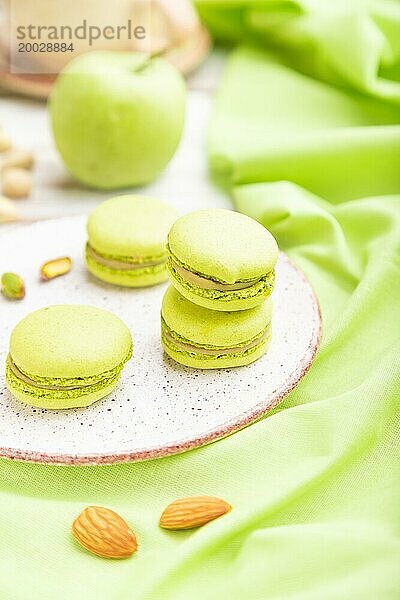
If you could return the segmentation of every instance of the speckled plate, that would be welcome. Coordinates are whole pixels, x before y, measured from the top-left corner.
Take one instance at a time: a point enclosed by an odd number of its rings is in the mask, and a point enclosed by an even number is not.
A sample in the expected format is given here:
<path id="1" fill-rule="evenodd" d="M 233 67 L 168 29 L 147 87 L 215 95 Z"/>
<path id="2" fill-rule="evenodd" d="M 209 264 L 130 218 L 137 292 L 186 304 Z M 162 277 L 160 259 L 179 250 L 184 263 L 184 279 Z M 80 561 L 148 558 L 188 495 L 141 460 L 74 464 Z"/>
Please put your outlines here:
<path id="1" fill-rule="evenodd" d="M 252 423 L 280 402 L 297 384 L 311 365 L 319 345 L 321 325 L 318 303 L 309 284 L 302 274 L 284 254 L 280 255 L 274 292 L 273 339 L 268 353 L 252 365 L 236 369 L 203 371 L 180 366 L 167 357 L 161 349 L 159 316 L 161 301 L 167 284 L 140 290 L 132 290 L 110 286 L 97 281 L 86 272 L 82 257 L 85 238 L 85 217 L 74 217 L 18 227 L 0 237 L 0 271 L 14 271 L 24 276 L 27 291 L 25 299 L 19 302 L 0 299 L 0 455 L 13 459 L 56 464 L 102 464 L 149 459 L 186 451 L 226 436 Z M 16 323 L 28 313 L 43 306 L 58 303 L 84 303 L 111 310 L 125 321 L 132 331 L 136 356 L 126 365 L 116 390 L 106 398 L 85 409 L 53 410 L 35 409 L 14 399 L 6 388 L 3 367 L 7 355 L 9 335 Z M 67 254 L 73 259 L 73 270 L 67 275 L 46 283 L 39 281 L 38 270 L 43 261 Z"/>

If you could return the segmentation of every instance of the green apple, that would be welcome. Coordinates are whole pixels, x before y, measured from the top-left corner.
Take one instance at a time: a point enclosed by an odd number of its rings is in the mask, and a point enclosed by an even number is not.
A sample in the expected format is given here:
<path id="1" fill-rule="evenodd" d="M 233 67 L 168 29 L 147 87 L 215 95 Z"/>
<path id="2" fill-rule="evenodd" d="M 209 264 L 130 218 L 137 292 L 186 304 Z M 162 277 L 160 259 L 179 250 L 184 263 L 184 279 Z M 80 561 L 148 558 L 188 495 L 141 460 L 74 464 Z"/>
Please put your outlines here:
<path id="1" fill-rule="evenodd" d="M 181 75 L 162 58 L 151 58 L 144 54 L 119 52 L 90 52 L 71 61 L 57 79 L 50 98 L 50 110 L 53 133 L 57 147 L 69 171 L 81 182 L 91 187 L 102 189 L 118 189 L 144 184 L 155 178 L 173 157 L 180 140 L 184 124 L 185 104 L 185 84 Z"/>

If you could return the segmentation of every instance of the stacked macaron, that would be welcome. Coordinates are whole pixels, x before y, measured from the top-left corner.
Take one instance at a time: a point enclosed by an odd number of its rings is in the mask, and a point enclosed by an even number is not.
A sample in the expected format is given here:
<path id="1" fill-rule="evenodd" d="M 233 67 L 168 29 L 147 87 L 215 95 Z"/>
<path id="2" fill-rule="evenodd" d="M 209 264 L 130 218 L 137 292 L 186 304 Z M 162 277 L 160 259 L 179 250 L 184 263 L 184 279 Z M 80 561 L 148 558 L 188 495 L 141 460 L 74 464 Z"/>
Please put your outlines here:
<path id="1" fill-rule="evenodd" d="M 167 266 L 172 284 L 164 296 L 161 313 L 161 332 L 163 346 L 167 354 L 176 361 L 187 366 L 202 368 L 216 368 L 248 365 L 264 354 L 270 343 L 272 304 L 270 298 L 275 279 L 275 266 L 278 256 L 278 248 L 274 237 L 258 222 L 240 213 L 223 209 L 206 209 L 187 214 L 176 221 L 169 232 L 167 248 L 168 253 Z"/>

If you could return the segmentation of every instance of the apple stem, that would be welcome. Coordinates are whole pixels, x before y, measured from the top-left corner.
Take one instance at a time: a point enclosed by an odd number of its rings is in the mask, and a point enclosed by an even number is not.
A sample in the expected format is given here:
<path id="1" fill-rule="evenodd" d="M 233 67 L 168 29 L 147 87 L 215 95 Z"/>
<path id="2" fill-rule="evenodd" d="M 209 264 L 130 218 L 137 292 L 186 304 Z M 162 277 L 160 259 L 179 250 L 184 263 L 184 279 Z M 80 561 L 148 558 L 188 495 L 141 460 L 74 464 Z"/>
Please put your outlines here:
<path id="1" fill-rule="evenodd" d="M 140 64 L 134 69 L 134 72 L 139 72 L 143 70 L 149 66 L 152 60 L 152 59 L 156 58 L 161 57 L 166 54 L 166 50 L 161 50 L 154 53 L 147 55 L 144 61 Z"/>

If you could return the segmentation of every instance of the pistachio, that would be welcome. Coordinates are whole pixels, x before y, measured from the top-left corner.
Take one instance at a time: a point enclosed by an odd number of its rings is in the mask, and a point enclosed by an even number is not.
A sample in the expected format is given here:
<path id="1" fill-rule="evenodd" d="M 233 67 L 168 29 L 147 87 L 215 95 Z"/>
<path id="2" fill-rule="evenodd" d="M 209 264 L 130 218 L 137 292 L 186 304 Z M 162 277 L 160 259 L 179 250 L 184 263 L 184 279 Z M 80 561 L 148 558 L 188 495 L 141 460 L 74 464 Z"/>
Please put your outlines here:
<path id="1" fill-rule="evenodd" d="M 2 174 L 2 193 L 10 198 L 23 198 L 30 195 L 32 184 L 31 174 L 26 169 L 11 167 L 5 170 Z"/>
<path id="2" fill-rule="evenodd" d="M 65 274 L 69 272 L 72 266 L 72 260 L 68 257 L 63 257 L 55 259 L 46 262 L 42 265 L 40 270 L 41 278 L 46 281 Z"/>
<path id="3" fill-rule="evenodd" d="M 8 223 L 19 220 L 19 214 L 14 202 L 4 196 L 0 196 L 0 223 Z"/>
<path id="4" fill-rule="evenodd" d="M 18 275 L 14 273 L 8 272 L 3 274 L 1 278 L 2 290 L 3 295 L 10 299 L 20 299 L 24 298 L 25 294 L 25 287 L 23 279 Z"/>
<path id="5" fill-rule="evenodd" d="M 2 170 L 10 168 L 20 168 L 29 170 L 33 168 L 34 164 L 34 158 L 32 153 L 26 150 L 20 149 L 14 149 L 9 152 L 2 161 L 1 166 Z"/>

